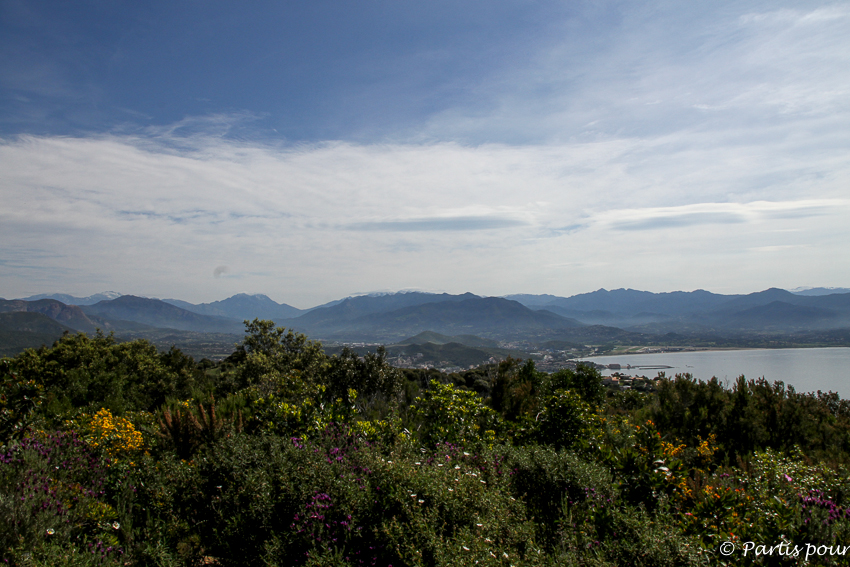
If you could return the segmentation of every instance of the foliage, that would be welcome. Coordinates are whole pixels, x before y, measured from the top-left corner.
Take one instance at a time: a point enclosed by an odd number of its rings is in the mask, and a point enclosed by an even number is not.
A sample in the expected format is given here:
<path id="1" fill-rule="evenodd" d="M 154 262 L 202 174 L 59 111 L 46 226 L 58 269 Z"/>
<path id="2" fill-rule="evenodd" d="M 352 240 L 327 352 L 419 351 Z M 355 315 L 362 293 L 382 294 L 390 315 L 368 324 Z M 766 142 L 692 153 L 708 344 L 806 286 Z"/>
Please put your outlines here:
<path id="1" fill-rule="evenodd" d="M 597 428 L 596 417 L 590 405 L 583 400 L 575 391 L 564 389 L 558 389 L 545 398 L 532 430 L 534 437 L 542 443 L 552 445 L 556 447 L 572 447 L 581 443 L 585 443 L 593 439 Z"/>
<path id="2" fill-rule="evenodd" d="M 604 402 L 606 395 L 601 375 L 594 367 L 583 364 L 578 364 L 575 371 L 568 369 L 562 369 L 548 376 L 544 382 L 544 393 L 551 394 L 558 390 L 574 390 L 582 400 L 593 408 L 599 406 Z"/>
<path id="3" fill-rule="evenodd" d="M 725 389 L 716 378 L 706 382 L 698 381 L 685 373 L 672 379 L 660 379 L 655 398 L 647 415 L 664 431 L 691 445 L 714 434 L 719 444 L 718 460 L 733 465 L 738 458 L 768 448 L 789 451 L 795 446 L 805 447 L 812 456 L 846 462 L 850 457 L 850 404 L 833 393 L 799 394 L 791 387 L 786 387 L 782 382 L 770 383 L 763 379 L 747 380 L 742 376 L 738 378 L 732 389 Z"/>
<path id="4" fill-rule="evenodd" d="M 111 336 L 99 332 L 91 338 L 82 333 L 64 335 L 53 347 L 36 350 L 28 349 L 13 360 L 19 379 L 43 384 L 46 395 L 45 403 L 48 415 L 59 418 L 73 412 L 75 408 L 98 404 L 119 415 L 126 411 L 137 410 L 153 411 L 169 397 L 188 394 L 194 379 L 192 371 L 179 364 L 177 369 L 168 365 L 179 361 L 173 354 L 160 355 L 153 345 L 143 340 L 119 343 Z"/>
<path id="5" fill-rule="evenodd" d="M 78 436 L 73 433 L 52 433 L 27 437 L 13 444 L 5 454 L 0 454 L 0 533 L 0 560 L 18 563 L 29 557 L 44 561 L 56 551 L 55 546 L 61 543 L 63 550 L 105 562 L 120 564 L 122 554 L 122 531 L 117 512 L 107 496 L 107 467 L 109 463 Z"/>
<path id="6" fill-rule="evenodd" d="M 241 431 L 243 426 L 241 410 L 227 412 L 227 406 L 217 406 L 213 397 L 206 405 L 199 401 L 193 405 L 188 401 L 167 404 L 163 407 L 159 421 L 159 434 L 174 451 L 183 459 L 190 459 L 200 445 L 213 442 L 233 431 Z"/>
<path id="7" fill-rule="evenodd" d="M 422 441 L 427 444 L 442 442 L 468 444 L 495 439 L 496 415 L 491 408 L 487 407 L 476 393 L 459 389 L 451 385 L 442 384 L 432 380 L 429 390 L 421 397 L 416 399 L 413 406 L 414 414 L 420 422 L 417 427 Z"/>
<path id="8" fill-rule="evenodd" d="M 109 335 L 68 335 L 54 345 L 0 361 L 0 559 L 15 565 L 421 565 L 542 566 L 565 565 L 794 565 L 794 558 L 719 555 L 718 548 L 724 542 L 839 544 L 850 538 L 850 405 L 833 394 L 799 394 L 784 384 L 740 378 L 729 389 L 716 380 L 700 382 L 687 375 L 660 379 L 655 393 L 606 393 L 598 371 L 583 366 L 546 375 L 529 361 L 510 360 L 447 376 L 433 370 L 397 371 L 388 364 L 383 350 L 360 356 L 346 349 L 331 358 L 303 335 L 257 320 L 247 323 L 246 339 L 226 362 L 195 361 L 175 349 L 160 354 L 146 341 L 118 343 Z M 842 557 L 810 560 L 813 564 L 842 564 Z"/>
<path id="9" fill-rule="evenodd" d="M 100 448 L 112 459 L 133 455 L 144 448 L 143 436 L 128 419 L 114 416 L 108 409 L 103 408 L 88 419 L 85 419 L 80 429 L 88 434 L 85 438 L 86 442 L 93 447 Z"/>
<path id="10" fill-rule="evenodd" d="M 390 400 L 395 399 L 401 392 L 401 377 L 398 371 L 389 365 L 386 361 L 386 352 L 383 347 L 379 347 L 376 353 L 367 353 L 362 359 L 346 347 L 341 353 L 330 358 L 325 373 L 325 381 L 327 385 L 327 396 L 331 399 L 341 398 L 343 402 L 354 404 L 355 400 L 349 398 L 349 391 L 356 391 L 360 400 L 359 404 L 373 402 L 379 397 Z"/>
<path id="11" fill-rule="evenodd" d="M 26 430 L 34 413 L 42 403 L 44 398 L 44 386 L 33 378 L 25 379 L 18 376 L 11 359 L 0 359 L 0 448 L 6 440 L 20 437 Z"/>
<path id="12" fill-rule="evenodd" d="M 327 358 L 319 343 L 307 340 L 306 336 L 284 328 L 274 326 L 272 321 L 255 319 L 250 322 L 246 321 L 246 336 L 231 357 L 232 361 L 237 365 L 236 371 L 238 388 L 244 388 L 255 384 L 265 377 L 281 376 L 295 370 L 308 382 L 314 382 L 327 363 Z"/>

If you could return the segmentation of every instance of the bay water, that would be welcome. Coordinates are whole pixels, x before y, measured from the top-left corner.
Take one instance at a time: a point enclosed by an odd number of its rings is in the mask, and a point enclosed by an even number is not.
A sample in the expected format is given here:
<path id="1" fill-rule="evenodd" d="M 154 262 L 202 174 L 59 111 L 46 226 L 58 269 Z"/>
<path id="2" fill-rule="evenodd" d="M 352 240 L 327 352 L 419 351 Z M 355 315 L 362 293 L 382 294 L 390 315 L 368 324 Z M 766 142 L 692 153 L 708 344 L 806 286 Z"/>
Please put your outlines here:
<path id="1" fill-rule="evenodd" d="M 836 391 L 842 399 L 850 397 L 850 346 L 827 348 L 760 349 L 634 354 L 596 357 L 584 359 L 599 364 L 621 364 L 621 370 L 602 369 L 602 375 L 608 375 L 618 371 L 626 374 L 653 377 L 663 370 L 669 378 L 679 373 L 690 373 L 697 379 L 708 380 L 714 377 L 731 387 L 739 376 L 743 375 L 748 379 L 764 378 L 770 382 L 781 381 L 788 385 L 793 385 L 797 392 Z"/>

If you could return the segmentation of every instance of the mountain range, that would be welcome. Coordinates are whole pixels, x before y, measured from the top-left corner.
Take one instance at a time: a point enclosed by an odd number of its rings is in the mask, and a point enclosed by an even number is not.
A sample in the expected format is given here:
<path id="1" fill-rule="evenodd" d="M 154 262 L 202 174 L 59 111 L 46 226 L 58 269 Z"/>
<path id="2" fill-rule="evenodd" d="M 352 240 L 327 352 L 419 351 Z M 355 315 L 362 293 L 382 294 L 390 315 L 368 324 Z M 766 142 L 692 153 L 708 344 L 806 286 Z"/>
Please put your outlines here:
<path id="1" fill-rule="evenodd" d="M 530 343 L 596 344 L 605 343 L 656 344 L 664 338 L 703 337 L 737 337 L 850 329 L 850 290 L 815 288 L 791 292 L 775 288 L 744 295 L 723 295 L 704 291 L 657 293 L 629 289 L 601 290 L 567 297 L 522 294 L 487 298 L 470 293 L 460 294 L 405 292 L 348 297 L 306 310 L 275 302 L 264 295 L 239 294 L 213 303 L 194 304 L 176 299 L 161 300 L 107 292 L 82 298 L 59 294 L 34 296 L 24 299 L 0 300 L 0 314 L 19 313 L 0 318 L 0 341 L 9 342 L 9 333 L 34 333 L 31 338 L 57 336 L 67 329 L 90 333 L 98 328 L 121 335 L 173 337 L 185 333 L 218 333 L 231 343 L 237 340 L 244 330 L 243 320 L 272 319 L 280 326 L 290 327 L 320 341 L 401 343 L 423 333 L 432 333 L 432 337 L 473 337 L 493 348 L 498 342 L 523 341 Z M 434 341 L 430 344 L 465 343 L 459 340 Z"/>
<path id="2" fill-rule="evenodd" d="M 844 328 L 850 327 L 850 292 L 827 294 L 806 294 L 772 288 L 764 291 L 743 295 L 722 295 L 700 290 L 689 292 L 654 293 L 629 289 L 607 290 L 603 289 L 566 298 L 551 298 L 547 296 L 506 296 L 519 300 L 533 309 L 543 309 L 590 324 L 610 325 L 632 331 L 658 334 L 696 330 L 726 333 L 737 331 L 787 332 Z"/>
<path id="3" fill-rule="evenodd" d="M 163 301 L 191 312 L 199 314 L 241 320 L 252 320 L 256 318 L 277 320 L 296 317 L 308 311 L 296 308 L 286 304 L 278 304 L 265 295 L 261 294 L 247 294 L 241 293 L 220 301 L 210 303 L 194 304 L 177 299 L 164 299 Z"/>

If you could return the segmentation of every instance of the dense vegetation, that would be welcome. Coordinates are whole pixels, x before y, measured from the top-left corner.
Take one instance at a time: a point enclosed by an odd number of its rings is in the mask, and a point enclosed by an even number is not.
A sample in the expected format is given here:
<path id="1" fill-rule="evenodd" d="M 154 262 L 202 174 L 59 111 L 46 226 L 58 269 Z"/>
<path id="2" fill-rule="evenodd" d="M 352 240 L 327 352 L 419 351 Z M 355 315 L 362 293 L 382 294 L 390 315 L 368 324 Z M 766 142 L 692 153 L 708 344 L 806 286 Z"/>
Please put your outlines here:
<path id="1" fill-rule="evenodd" d="M 779 565 L 803 563 L 806 546 L 850 544 L 850 405 L 833 394 L 800 394 L 782 385 L 740 378 L 731 389 L 681 376 L 660 380 L 656 393 L 606 391 L 597 372 L 587 367 L 546 374 L 514 358 L 459 374 L 393 369 L 382 350 L 361 357 L 347 350 L 331 357 L 304 336 L 255 319 L 238 349 L 223 362 L 195 361 L 175 349 L 163 353 L 144 340 L 119 343 L 109 336 L 66 335 L 54 345 L 0 361 L 0 560 L 13 565 L 573 565 Z M 803 545 L 801 555 L 743 553 L 744 543 Z M 845 564 L 844 556 L 810 556 L 811 564 Z M 739 550 L 727 558 L 718 552 L 721 542 L 736 542 Z"/>

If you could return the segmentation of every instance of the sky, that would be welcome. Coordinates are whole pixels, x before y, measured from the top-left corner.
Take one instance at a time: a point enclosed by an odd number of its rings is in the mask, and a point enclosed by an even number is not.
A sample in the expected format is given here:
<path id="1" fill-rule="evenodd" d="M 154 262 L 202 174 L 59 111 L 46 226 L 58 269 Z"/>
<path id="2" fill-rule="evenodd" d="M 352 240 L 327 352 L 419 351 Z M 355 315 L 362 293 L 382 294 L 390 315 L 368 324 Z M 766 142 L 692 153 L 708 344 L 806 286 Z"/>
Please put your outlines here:
<path id="1" fill-rule="evenodd" d="M 748 293 L 772 287 L 850 286 L 850 3 L 800 1 L 463 1 L 281 0 L 240 3 L 218 1 L 0 1 L 0 298 L 59 292 L 82 296 L 104 291 L 207 303 L 244 291 L 305 308 L 360 292 L 411 290 L 488 295 L 547 293 L 561 296 L 623 287 L 657 292 L 702 289 L 720 293 Z"/>

